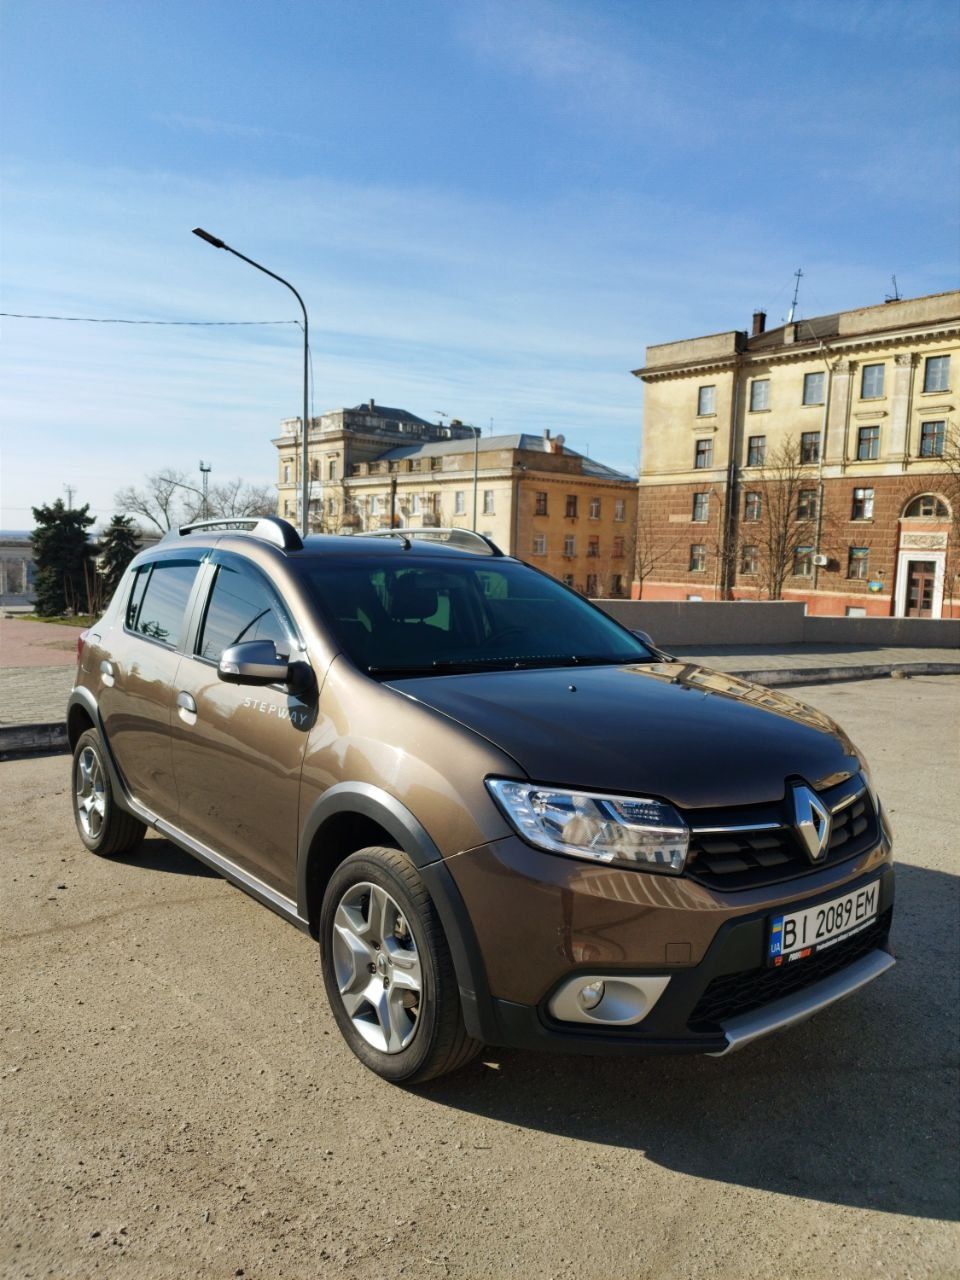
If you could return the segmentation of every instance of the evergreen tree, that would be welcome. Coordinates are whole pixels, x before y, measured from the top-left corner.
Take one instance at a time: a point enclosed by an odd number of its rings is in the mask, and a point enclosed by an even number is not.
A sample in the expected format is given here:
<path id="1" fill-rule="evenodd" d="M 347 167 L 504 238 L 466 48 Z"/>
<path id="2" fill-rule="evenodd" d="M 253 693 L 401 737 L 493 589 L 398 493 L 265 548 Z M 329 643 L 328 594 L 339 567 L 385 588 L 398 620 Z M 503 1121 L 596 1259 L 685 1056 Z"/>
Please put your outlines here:
<path id="1" fill-rule="evenodd" d="M 80 508 L 69 508 L 59 499 L 52 505 L 32 509 L 36 526 L 31 536 L 37 573 L 35 579 L 36 611 L 43 616 L 61 615 L 68 611 L 83 612 L 87 607 L 88 562 L 93 550 L 87 539 L 86 530 L 95 522 L 87 504 Z"/>
<path id="2" fill-rule="evenodd" d="M 139 532 L 129 517 L 114 515 L 100 542 L 99 569 L 103 586 L 104 600 L 110 600 L 116 590 L 127 567 L 140 548 Z"/>

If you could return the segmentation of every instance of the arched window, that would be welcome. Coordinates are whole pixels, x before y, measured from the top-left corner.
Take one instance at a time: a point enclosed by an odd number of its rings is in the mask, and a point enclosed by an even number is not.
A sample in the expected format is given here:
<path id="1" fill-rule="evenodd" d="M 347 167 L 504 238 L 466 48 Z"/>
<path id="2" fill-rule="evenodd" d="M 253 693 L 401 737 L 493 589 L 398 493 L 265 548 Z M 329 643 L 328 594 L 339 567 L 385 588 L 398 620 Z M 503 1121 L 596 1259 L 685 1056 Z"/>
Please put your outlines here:
<path id="1" fill-rule="evenodd" d="M 936 494 L 922 494 L 910 501 L 904 510 L 903 518 L 947 519 L 951 516 L 947 503 Z"/>

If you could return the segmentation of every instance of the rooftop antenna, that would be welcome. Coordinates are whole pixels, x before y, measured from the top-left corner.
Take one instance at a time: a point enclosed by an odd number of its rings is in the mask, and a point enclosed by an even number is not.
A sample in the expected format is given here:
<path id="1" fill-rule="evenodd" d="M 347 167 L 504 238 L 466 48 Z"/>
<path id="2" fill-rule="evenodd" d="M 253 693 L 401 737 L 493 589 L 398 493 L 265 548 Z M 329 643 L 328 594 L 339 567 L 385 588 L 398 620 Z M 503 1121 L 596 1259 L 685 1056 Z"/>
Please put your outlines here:
<path id="1" fill-rule="evenodd" d="M 899 291 L 895 274 L 891 276 L 893 288 L 893 293 L 885 296 L 884 302 L 895 302 L 901 300 L 902 296 Z"/>
<path id="2" fill-rule="evenodd" d="M 786 324 L 793 323 L 794 318 L 797 305 L 800 281 L 804 274 L 801 268 L 794 273 L 796 281 L 793 297 L 788 315 L 786 320 Z"/>

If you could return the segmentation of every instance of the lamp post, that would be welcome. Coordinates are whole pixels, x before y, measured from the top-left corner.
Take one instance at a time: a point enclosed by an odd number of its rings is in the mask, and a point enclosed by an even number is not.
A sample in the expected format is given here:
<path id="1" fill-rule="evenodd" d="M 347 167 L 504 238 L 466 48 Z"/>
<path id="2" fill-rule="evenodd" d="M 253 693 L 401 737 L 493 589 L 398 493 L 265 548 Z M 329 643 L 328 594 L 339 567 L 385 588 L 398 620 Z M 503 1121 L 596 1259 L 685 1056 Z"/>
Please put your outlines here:
<path id="1" fill-rule="evenodd" d="M 301 465 L 301 531 L 305 537 L 309 531 L 308 511 L 309 505 L 308 441 L 309 354 L 307 310 L 300 294 L 290 282 L 228 245 L 224 241 L 198 227 L 193 229 L 194 234 L 216 248 L 225 250 L 284 285 L 295 295 L 303 313 L 304 350 L 303 357 L 303 410 L 300 457 Z"/>
<path id="2" fill-rule="evenodd" d="M 209 475 L 212 469 L 210 465 L 200 460 L 199 465 L 199 469 L 201 474 L 202 490 L 202 513 L 205 520 L 209 517 L 208 489 L 209 479 Z"/>

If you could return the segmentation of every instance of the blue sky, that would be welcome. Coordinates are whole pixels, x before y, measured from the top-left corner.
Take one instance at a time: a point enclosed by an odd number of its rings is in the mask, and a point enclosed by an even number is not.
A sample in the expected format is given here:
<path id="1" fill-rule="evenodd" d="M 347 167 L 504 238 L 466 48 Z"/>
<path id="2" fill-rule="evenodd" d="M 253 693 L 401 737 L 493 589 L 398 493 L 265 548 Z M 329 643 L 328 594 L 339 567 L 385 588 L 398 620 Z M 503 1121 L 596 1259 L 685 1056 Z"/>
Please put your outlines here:
<path id="1" fill-rule="evenodd" d="M 960 180 L 960 8 L 954 0 L 783 0 L 777 4 L 624 0 L 473 0 L 471 4 L 318 0 L 296 2 L 7 0 L 2 31 L 4 145 L 2 311 L 167 320 L 290 320 L 299 310 L 282 287 L 188 234 L 198 223 L 298 285 L 310 312 L 316 411 L 373 398 L 431 418 L 438 410 L 498 432 L 551 428 L 612 466 L 635 468 L 642 423 L 642 385 L 631 376 L 647 344 L 749 325 L 755 306 L 777 323 L 789 306 L 793 271 L 802 266 L 801 315 L 882 302 L 894 272 L 905 297 L 958 287 Z M 29 527 L 29 505 L 56 499 L 67 483 L 105 519 L 117 489 L 165 466 L 194 472 L 202 456 L 217 477 L 273 481 L 278 419 L 299 413 L 301 350 L 296 327 L 168 328 L 2 320 L 2 527 Z"/>

